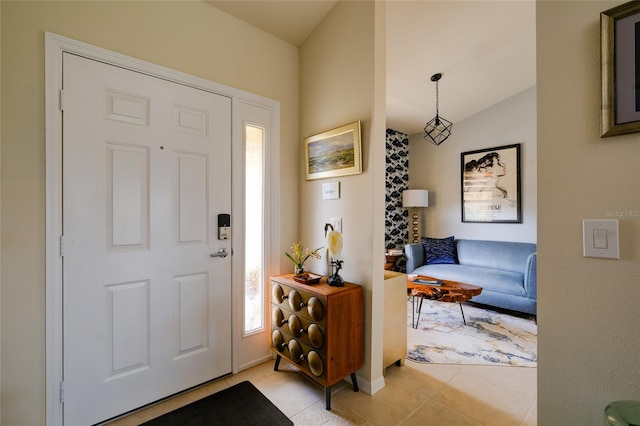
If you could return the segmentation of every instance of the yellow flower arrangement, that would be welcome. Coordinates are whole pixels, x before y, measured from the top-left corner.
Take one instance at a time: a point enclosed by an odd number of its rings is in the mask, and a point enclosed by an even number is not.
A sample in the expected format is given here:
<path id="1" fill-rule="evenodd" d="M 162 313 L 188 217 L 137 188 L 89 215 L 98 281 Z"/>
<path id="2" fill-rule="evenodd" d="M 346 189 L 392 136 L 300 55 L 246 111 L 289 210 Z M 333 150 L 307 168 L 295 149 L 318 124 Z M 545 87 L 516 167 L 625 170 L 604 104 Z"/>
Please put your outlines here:
<path id="1" fill-rule="evenodd" d="M 311 256 L 317 259 L 321 259 L 321 255 L 318 251 L 324 247 L 320 247 L 314 250 L 311 250 L 303 247 L 301 242 L 297 242 L 291 247 L 292 253 L 284 252 L 285 256 L 286 256 L 293 262 L 296 269 L 296 273 L 304 269 L 304 264 Z"/>

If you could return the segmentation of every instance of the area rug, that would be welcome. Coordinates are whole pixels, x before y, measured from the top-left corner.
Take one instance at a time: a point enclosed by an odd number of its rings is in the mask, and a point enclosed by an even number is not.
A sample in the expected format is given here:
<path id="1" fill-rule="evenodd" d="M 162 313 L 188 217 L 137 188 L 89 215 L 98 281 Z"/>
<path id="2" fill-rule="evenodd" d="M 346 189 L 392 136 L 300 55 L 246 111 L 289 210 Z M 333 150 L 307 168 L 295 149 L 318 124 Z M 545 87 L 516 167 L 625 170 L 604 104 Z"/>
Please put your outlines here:
<path id="1" fill-rule="evenodd" d="M 217 425 L 237 425 L 241 426 L 264 425 L 289 426 L 294 424 L 252 384 L 248 380 L 238 384 L 144 423 L 147 426 L 173 426 L 177 425 L 192 426 Z"/>
<path id="2" fill-rule="evenodd" d="M 533 318 L 525 318 L 485 309 L 480 305 L 464 303 L 463 307 L 467 325 L 463 324 L 460 307 L 457 303 L 448 303 L 425 300 L 423 304 L 418 329 L 411 328 L 412 314 L 412 298 L 408 298 L 407 314 L 408 334 L 408 359 L 419 363 L 494 365 L 537 367 L 537 326 Z"/>

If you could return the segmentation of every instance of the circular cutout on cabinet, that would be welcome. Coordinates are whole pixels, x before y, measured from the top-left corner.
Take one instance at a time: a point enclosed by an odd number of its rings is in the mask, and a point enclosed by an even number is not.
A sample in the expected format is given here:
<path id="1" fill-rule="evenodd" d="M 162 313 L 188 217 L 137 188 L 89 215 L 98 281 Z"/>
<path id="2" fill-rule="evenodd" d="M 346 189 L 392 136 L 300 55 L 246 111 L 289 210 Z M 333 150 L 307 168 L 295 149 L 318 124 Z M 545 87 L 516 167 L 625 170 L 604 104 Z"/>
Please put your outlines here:
<path id="1" fill-rule="evenodd" d="M 307 330 L 308 335 L 310 343 L 313 347 L 318 348 L 322 347 L 323 343 L 323 333 L 320 327 L 315 324 L 310 324 Z"/>
<path id="2" fill-rule="evenodd" d="M 300 308 L 301 304 L 300 306 L 302 300 L 300 294 L 294 289 L 289 292 L 288 299 L 291 309 L 297 312 Z"/>
<path id="3" fill-rule="evenodd" d="M 284 295 L 284 291 L 280 285 L 276 283 L 272 288 L 272 297 L 273 303 L 274 303 L 278 304 L 282 302 L 282 296 Z"/>
<path id="4" fill-rule="evenodd" d="M 296 337 L 299 337 L 302 333 L 302 327 L 301 323 L 299 319 L 296 315 L 290 315 L 288 319 L 288 326 L 290 333 Z"/>
<path id="5" fill-rule="evenodd" d="M 323 317 L 323 307 L 321 301 L 315 297 L 311 297 L 308 301 L 307 305 L 307 309 L 309 314 L 313 319 L 317 321 L 321 321 Z"/>
<path id="6" fill-rule="evenodd" d="M 275 306 L 274 306 L 272 310 L 272 323 L 278 327 L 282 326 L 284 322 L 284 315 L 279 307 Z"/>
<path id="7" fill-rule="evenodd" d="M 294 362 L 299 363 L 304 359 L 304 354 L 302 349 L 300 345 L 295 339 L 291 339 L 288 344 L 289 351 L 291 358 Z"/>
<path id="8" fill-rule="evenodd" d="M 308 360 L 308 364 L 309 368 L 314 375 L 320 377 L 323 373 L 323 363 L 322 359 L 318 353 L 314 351 L 310 351 L 307 356 Z"/>
<path id="9" fill-rule="evenodd" d="M 272 333 L 272 342 L 273 346 L 276 350 L 281 351 L 283 350 L 285 345 L 284 340 L 284 338 L 279 330 L 274 330 Z"/>

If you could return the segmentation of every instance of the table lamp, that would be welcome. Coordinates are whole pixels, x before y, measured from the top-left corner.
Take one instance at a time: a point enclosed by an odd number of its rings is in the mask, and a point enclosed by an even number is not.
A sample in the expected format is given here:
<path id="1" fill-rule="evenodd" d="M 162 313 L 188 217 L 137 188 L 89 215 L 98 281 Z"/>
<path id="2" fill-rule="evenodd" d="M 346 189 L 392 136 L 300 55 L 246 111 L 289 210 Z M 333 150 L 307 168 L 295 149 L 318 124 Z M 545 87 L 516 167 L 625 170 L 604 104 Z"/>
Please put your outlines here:
<path id="1" fill-rule="evenodd" d="M 404 190 L 402 194 L 403 203 L 403 207 L 413 209 L 413 213 L 411 217 L 411 234 L 413 239 L 413 243 L 418 243 L 420 236 L 418 208 L 429 206 L 428 190 L 420 189 Z"/>
<path id="2" fill-rule="evenodd" d="M 330 263 L 332 270 L 332 275 L 328 277 L 327 281 L 330 286 L 343 287 L 345 282 L 339 274 L 339 272 L 342 267 L 343 262 L 341 259 L 341 254 L 343 245 L 343 241 L 341 233 L 333 229 L 333 226 L 329 224 L 325 224 L 325 233 L 327 241 L 329 255 L 331 259 Z M 330 227 L 332 231 L 327 232 Z"/>

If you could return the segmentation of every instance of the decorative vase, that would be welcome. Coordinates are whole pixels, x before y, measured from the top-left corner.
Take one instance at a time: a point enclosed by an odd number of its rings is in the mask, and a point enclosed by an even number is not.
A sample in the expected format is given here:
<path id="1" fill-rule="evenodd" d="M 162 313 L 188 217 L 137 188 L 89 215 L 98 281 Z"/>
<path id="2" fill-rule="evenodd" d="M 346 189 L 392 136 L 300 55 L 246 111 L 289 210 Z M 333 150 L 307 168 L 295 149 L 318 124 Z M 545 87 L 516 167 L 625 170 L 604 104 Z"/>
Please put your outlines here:
<path id="1" fill-rule="evenodd" d="M 302 265 L 295 265 L 294 267 L 294 271 L 295 275 L 302 275 L 304 272 L 304 266 Z"/>

